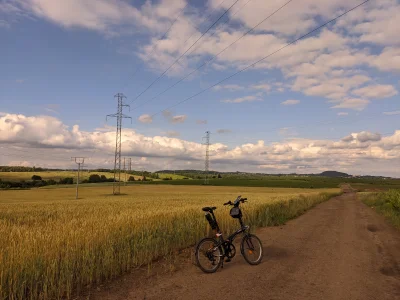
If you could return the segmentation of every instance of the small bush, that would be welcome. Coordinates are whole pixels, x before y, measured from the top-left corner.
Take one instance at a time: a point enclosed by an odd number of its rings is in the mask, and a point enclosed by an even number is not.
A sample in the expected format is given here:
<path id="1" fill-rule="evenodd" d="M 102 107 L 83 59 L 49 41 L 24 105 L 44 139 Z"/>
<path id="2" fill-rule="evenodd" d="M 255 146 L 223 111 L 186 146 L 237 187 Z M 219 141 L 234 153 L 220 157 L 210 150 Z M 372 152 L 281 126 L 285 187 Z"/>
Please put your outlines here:
<path id="1" fill-rule="evenodd" d="M 42 177 L 38 175 L 33 175 L 31 179 L 34 181 L 39 181 L 40 180 L 41 182 L 42 178 Z"/>
<path id="2" fill-rule="evenodd" d="M 92 183 L 98 183 L 102 181 L 100 175 L 96 174 L 93 174 L 89 176 L 89 182 Z"/>
<path id="3" fill-rule="evenodd" d="M 50 178 L 47 182 L 47 185 L 56 185 L 57 183 L 55 180 L 51 179 Z"/>
<path id="4" fill-rule="evenodd" d="M 68 177 L 66 178 L 62 178 L 59 180 L 59 184 L 73 184 L 73 178 Z"/>

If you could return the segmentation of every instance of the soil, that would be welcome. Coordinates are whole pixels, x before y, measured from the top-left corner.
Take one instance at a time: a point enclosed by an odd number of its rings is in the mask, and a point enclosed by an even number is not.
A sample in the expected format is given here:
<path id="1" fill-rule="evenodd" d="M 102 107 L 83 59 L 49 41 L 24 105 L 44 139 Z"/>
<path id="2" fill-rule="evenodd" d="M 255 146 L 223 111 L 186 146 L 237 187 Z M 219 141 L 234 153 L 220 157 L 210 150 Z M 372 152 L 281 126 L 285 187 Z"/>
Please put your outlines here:
<path id="1" fill-rule="evenodd" d="M 263 262 L 257 266 L 248 265 L 239 253 L 214 274 L 206 274 L 193 264 L 193 248 L 184 251 L 173 259 L 160 261 L 153 264 L 150 272 L 145 268 L 139 268 L 113 282 L 100 287 L 85 298 L 118 300 L 127 299 L 261 299 L 273 300 L 284 299 L 308 300 L 319 299 L 367 300 L 371 299 L 388 300 L 400 299 L 400 232 L 393 228 L 379 215 L 356 198 L 356 194 L 349 192 L 319 205 L 296 219 L 283 226 L 268 228 L 262 228 L 256 231 L 264 246 Z"/>

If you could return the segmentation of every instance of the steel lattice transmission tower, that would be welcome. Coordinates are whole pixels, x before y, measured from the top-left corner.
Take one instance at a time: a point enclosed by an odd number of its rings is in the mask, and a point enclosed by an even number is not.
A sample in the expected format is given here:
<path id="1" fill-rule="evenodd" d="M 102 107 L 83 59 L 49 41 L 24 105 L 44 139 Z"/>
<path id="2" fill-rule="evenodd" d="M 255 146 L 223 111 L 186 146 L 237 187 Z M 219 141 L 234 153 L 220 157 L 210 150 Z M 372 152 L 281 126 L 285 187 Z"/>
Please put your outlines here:
<path id="1" fill-rule="evenodd" d="M 209 184 L 208 174 L 209 172 L 209 155 L 210 137 L 210 132 L 208 131 L 206 131 L 206 135 L 203 139 L 205 138 L 206 140 L 205 144 L 206 148 L 205 161 L 205 179 L 204 183 L 205 185 Z"/>
<path id="2" fill-rule="evenodd" d="M 78 192 L 80 177 L 81 168 L 84 166 L 85 158 L 87 157 L 71 157 L 71 160 L 76 161 L 74 162 L 78 165 L 77 174 L 76 191 L 76 199 L 78 199 Z"/>
<path id="3" fill-rule="evenodd" d="M 123 118 L 129 118 L 132 120 L 129 116 L 123 114 L 123 108 L 127 106 L 129 109 L 129 105 L 123 103 L 124 98 L 127 98 L 121 93 L 119 93 L 114 96 L 118 102 L 117 113 L 113 114 L 107 115 L 106 120 L 110 117 L 114 117 L 117 118 L 116 142 L 115 155 L 114 171 L 114 175 L 113 194 L 115 195 L 120 194 L 121 176 L 121 136 L 122 122 Z"/>

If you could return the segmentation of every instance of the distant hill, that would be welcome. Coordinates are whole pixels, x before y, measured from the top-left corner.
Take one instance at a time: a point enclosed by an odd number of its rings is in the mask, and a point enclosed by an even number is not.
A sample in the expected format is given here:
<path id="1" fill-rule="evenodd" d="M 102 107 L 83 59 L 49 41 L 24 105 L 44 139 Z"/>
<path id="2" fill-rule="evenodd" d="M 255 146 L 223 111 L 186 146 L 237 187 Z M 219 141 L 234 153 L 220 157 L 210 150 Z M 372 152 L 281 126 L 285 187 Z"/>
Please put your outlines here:
<path id="1" fill-rule="evenodd" d="M 326 171 L 319 174 L 317 175 L 319 176 L 328 177 L 339 178 L 343 178 L 352 177 L 352 176 L 346 173 L 334 171 Z"/>

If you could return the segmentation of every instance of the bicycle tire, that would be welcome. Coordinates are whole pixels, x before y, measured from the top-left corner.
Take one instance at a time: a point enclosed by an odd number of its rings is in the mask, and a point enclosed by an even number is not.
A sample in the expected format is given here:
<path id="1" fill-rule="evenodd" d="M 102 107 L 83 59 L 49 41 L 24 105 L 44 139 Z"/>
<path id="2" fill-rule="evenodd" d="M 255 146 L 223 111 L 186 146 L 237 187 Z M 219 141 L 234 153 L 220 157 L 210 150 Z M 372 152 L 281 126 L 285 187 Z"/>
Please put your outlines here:
<path id="1" fill-rule="evenodd" d="M 215 247 L 219 243 L 213 238 L 204 238 L 199 241 L 196 247 L 195 254 L 196 263 L 201 270 L 206 273 L 212 273 L 216 272 L 218 268 L 219 268 L 223 261 L 223 252 L 221 247 L 219 247 L 211 254 L 207 254 L 208 250 Z M 205 246 L 206 250 L 206 253 L 204 253 L 204 249 L 202 252 L 202 246 Z M 212 265 L 209 267 L 207 267 L 207 261 Z M 206 258 L 204 263 L 203 259 Z M 215 261 L 212 260 L 215 259 Z"/>
<path id="2" fill-rule="evenodd" d="M 261 263 L 263 255 L 263 249 L 261 241 L 256 235 L 250 234 L 246 234 L 243 238 L 241 242 L 241 253 L 248 264 L 253 265 L 257 265 Z M 255 259 L 252 258 L 254 257 Z"/>

